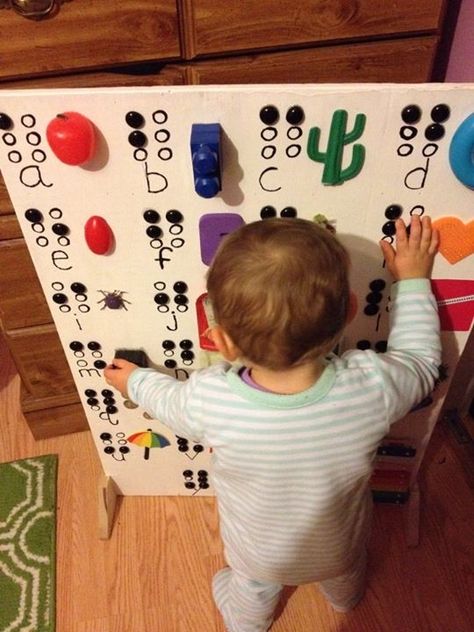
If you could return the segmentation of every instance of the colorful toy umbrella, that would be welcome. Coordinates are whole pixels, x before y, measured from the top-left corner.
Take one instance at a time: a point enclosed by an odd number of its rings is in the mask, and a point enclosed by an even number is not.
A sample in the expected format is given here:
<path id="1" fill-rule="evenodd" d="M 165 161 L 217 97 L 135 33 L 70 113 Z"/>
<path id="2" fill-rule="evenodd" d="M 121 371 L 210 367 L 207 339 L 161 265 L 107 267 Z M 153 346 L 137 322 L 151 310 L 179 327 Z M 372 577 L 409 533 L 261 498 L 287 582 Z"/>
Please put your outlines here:
<path id="1" fill-rule="evenodd" d="M 167 438 L 149 429 L 148 430 L 135 433 L 128 437 L 129 442 L 144 448 L 144 459 L 149 460 L 150 449 L 156 447 L 163 448 L 171 445 Z"/>

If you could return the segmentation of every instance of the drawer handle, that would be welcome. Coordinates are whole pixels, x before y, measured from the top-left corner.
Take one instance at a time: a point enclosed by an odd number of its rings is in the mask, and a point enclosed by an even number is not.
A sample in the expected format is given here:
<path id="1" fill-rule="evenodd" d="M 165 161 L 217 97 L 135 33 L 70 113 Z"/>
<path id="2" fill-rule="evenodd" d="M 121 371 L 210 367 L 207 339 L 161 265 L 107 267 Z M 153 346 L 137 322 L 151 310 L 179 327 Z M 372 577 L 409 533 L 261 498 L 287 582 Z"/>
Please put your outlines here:
<path id="1" fill-rule="evenodd" d="M 0 8 L 8 8 L 13 10 L 20 15 L 26 18 L 38 20 L 43 19 L 57 12 L 62 0 L 0 0 Z"/>

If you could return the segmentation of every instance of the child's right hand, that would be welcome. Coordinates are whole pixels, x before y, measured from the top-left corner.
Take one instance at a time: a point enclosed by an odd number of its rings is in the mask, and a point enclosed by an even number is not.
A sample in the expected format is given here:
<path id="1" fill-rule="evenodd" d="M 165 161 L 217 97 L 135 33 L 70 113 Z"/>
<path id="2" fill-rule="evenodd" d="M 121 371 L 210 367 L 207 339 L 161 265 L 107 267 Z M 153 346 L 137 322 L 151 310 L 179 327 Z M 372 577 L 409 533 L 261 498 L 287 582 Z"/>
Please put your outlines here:
<path id="1" fill-rule="evenodd" d="M 385 240 L 379 242 L 388 268 L 396 281 L 417 278 L 430 278 L 434 259 L 439 245 L 439 232 L 431 227 L 431 219 L 428 215 L 421 218 L 417 215 L 412 215 L 409 236 L 403 219 L 396 219 L 396 233 L 395 248 Z"/>
<path id="2" fill-rule="evenodd" d="M 114 358 L 113 363 L 107 366 L 104 371 L 104 376 L 107 384 L 118 390 L 125 398 L 128 398 L 127 389 L 128 378 L 133 371 L 139 367 L 136 365 L 123 359 Z"/>

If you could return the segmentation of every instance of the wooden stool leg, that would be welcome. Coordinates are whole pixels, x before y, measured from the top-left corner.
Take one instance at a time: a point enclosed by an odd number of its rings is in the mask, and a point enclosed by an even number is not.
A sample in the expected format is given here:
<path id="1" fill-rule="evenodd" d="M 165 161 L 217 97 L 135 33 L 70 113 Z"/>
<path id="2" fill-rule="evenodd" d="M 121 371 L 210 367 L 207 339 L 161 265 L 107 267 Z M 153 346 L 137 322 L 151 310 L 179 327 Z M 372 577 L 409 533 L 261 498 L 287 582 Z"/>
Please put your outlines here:
<path id="1" fill-rule="evenodd" d="M 116 504 L 118 494 L 119 496 L 119 491 L 115 483 L 112 478 L 104 475 L 102 475 L 98 486 L 98 513 L 99 535 L 99 539 L 105 540 L 110 538 L 113 526 Z"/>

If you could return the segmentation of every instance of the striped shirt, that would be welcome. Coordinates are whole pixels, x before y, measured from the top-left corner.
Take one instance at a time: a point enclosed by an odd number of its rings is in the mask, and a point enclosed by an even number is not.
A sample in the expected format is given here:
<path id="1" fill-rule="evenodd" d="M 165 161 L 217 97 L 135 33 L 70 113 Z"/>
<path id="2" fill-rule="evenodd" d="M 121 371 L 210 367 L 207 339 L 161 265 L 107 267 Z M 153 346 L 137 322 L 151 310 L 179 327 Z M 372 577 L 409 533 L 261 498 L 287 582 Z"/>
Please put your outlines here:
<path id="1" fill-rule="evenodd" d="M 224 362 L 193 373 L 188 381 L 181 382 L 150 369 L 137 369 L 129 376 L 128 395 L 151 415 L 171 428 L 174 433 L 213 448 L 213 481 L 218 501 L 221 531 L 227 561 L 235 570 L 252 579 L 291 585 L 323 580 L 343 574 L 354 563 L 367 539 L 370 525 L 371 499 L 368 484 L 378 445 L 393 424 L 432 391 L 440 362 L 440 337 L 436 303 L 427 278 L 398 282 L 392 287 L 391 328 L 386 353 L 377 354 L 370 350 L 349 352 L 329 358 L 322 374 L 312 387 L 298 394 L 282 395 L 254 389 L 242 380 L 236 368 Z"/>

